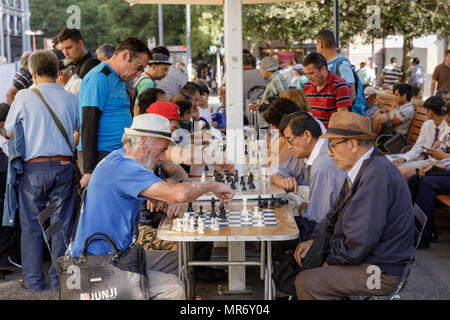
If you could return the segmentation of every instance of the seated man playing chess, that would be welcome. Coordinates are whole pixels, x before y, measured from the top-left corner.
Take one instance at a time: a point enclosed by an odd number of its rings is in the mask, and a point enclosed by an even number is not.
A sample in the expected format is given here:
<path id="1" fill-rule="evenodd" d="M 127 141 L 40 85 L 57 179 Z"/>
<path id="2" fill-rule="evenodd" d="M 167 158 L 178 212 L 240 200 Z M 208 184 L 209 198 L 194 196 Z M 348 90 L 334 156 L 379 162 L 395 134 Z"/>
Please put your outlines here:
<path id="1" fill-rule="evenodd" d="M 120 251 L 128 249 L 133 242 L 136 230 L 137 222 L 142 201 L 150 199 L 162 210 L 170 216 L 178 215 L 179 209 L 178 203 L 186 203 L 194 200 L 206 193 L 213 192 L 222 203 L 228 205 L 232 198 L 233 193 L 229 186 L 214 181 L 201 183 L 188 182 L 175 184 L 167 183 L 156 176 L 152 171 L 158 162 L 164 160 L 164 154 L 170 144 L 174 144 L 171 135 L 169 119 L 155 114 L 145 114 L 134 117 L 131 128 L 126 128 L 122 140 L 124 147 L 113 152 L 98 164 L 90 179 L 78 225 L 76 234 L 70 255 L 74 257 L 79 257 L 87 237 L 94 233 L 105 233 L 114 241 Z M 164 250 L 146 251 L 146 263 L 150 297 L 154 299 L 185 299 L 184 283 L 178 278 L 178 258 L 176 252 Z M 113 249 L 105 241 L 97 241 L 88 247 L 87 254 L 92 255 L 106 254 Z"/>
<path id="2" fill-rule="evenodd" d="M 319 138 L 323 132 L 316 120 L 309 113 L 303 112 L 298 112 L 286 118 L 287 124 L 283 131 L 284 136 L 295 159 L 304 159 L 305 163 L 303 171 L 303 184 L 307 185 L 310 189 L 308 207 L 301 212 L 299 217 L 296 217 L 296 221 L 299 228 L 299 239 L 291 241 L 273 243 L 275 255 L 282 259 L 286 251 L 295 248 L 299 241 L 305 241 L 311 238 L 313 232 L 316 224 L 320 223 L 332 206 L 337 197 L 339 191 L 345 180 L 346 172 L 338 168 L 331 157 L 328 156 L 327 141 Z"/>

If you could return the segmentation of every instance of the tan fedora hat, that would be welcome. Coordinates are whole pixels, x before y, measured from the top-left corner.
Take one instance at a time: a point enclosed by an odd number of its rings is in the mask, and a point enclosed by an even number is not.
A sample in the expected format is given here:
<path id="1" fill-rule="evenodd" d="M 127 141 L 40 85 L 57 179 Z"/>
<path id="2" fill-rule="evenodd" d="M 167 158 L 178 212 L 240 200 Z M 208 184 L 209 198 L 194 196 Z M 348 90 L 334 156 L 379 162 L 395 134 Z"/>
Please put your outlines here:
<path id="1" fill-rule="evenodd" d="M 171 145 L 177 145 L 171 137 L 170 122 L 167 118 L 157 114 L 143 114 L 134 117 L 131 127 L 124 129 L 126 135 L 144 136 L 149 137 L 161 138 L 169 140 Z"/>
<path id="2" fill-rule="evenodd" d="M 369 118 L 352 112 L 343 111 L 333 113 L 330 119 L 328 127 L 327 132 L 319 138 L 353 138 L 359 140 L 376 140 L 377 135 L 373 133 L 372 128 L 371 122 Z"/>

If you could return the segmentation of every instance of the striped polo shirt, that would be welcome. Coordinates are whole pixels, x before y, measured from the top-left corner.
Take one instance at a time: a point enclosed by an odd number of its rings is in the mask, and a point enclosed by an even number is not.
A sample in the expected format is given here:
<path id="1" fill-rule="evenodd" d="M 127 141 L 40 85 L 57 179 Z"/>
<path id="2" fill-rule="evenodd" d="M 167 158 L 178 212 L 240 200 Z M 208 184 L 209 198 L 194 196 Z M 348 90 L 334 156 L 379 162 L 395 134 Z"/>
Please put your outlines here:
<path id="1" fill-rule="evenodd" d="M 347 83 L 340 77 L 335 75 L 328 71 L 328 76 L 325 87 L 319 92 L 317 92 L 317 87 L 313 85 L 310 81 L 303 83 L 304 91 L 311 106 L 311 114 L 323 123 L 326 128 L 328 127 L 328 123 L 332 113 L 336 112 L 339 108 L 348 107 L 350 111 L 352 106 L 351 93 L 351 89 L 348 83 Z"/>

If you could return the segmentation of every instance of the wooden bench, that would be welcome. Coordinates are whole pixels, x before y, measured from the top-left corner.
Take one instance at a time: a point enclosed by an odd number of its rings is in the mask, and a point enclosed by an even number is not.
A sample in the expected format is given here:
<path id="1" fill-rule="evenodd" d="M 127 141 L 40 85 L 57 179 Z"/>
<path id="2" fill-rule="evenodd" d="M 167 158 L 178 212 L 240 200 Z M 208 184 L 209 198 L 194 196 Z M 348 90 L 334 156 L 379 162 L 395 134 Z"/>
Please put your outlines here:
<path id="1" fill-rule="evenodd" d="M 397 104 L 396 103 L 395 99 L 395 95 L 382 92 L 378 92 L 377 94 L 377 98 L 382 101 L 384 105 L 386 110 L 388 113 L 394 109 Z"/>
<path id="2" fill-rule="evenodd" d="M 420 133 L 420 130 L 424 122 L 428 120 L 427 113 L 426 109 L 423 106 L 423 102 L 418 102 L 415 106 L 415 114 L 412 122 L 409 129 L 407 138 L 409 146 L 413 146 L 417 140 Z"/>

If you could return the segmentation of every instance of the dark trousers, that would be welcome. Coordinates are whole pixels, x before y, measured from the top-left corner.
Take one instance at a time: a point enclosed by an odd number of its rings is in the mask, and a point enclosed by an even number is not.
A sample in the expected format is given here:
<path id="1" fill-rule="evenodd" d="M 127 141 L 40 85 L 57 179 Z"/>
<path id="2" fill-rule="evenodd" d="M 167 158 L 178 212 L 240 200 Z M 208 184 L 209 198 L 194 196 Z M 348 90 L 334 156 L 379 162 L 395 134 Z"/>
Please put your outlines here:
<path id="1" fill-rule="evenodd" d="M 431 240 L 432 236 L 432 224 L 436 203 L 436 196 L 439 194 L 450 194 L 450 176 L 443 175 L 441 176 L 425 176 L 424 178 L 420 179 L 418 175 L 414 175 L 409 179 L 408 184 L 411 194 L 413 203 L 417 204 L 427 216 L 427 220 L 422 237 L 426 240 Z"/>
<path id="2" fill-rule="evenodd" d="M 283 241 L 276 241 L 272 242 L 272 247 L 273 257 L 275 261 L 282 261 L 285 257 L 286 252 L 290 250 L 294 251 L 299 243 L 311 239 L 314 230 L 317 224 L 313 221 L 308 220 L 302 216 L 296 216 L 295 219 L 297 226 L 299 230 L 299 237 L 298 239 Z"/>
<path id="3" fill-rule="evenodd" d="M 42 230 L 37 219 L 37 215 L 48 205 L 54 202 L 57 204 L 57 215 L 62 219 L 65 237 L 68 241 L 73 225 L 73 216 L 75 192 L 73 185 L 73 164 L 61 164 L 61 162 L 37 162 L 37 163 L 24 163 L 24 172 L 19 179 L 19 215 L 22 232 L 21 235 L 21 248 L 22 270 L 24 280 L 27 288 L 33 291 L 42 291 L 45 287 L 45 278 L 42 269 L 43 241 Z M 51 247 L 52 255 L 56 258 L 65 254 L 66 248 L 62 235 L 59 231 L 51 240 Z M 52 263 L 49 273 L 50 287 L 53 291 L 58 289 L 58 279 L 56 271 Z M 49 221 L 53 224 L 56 215 Z"/>

